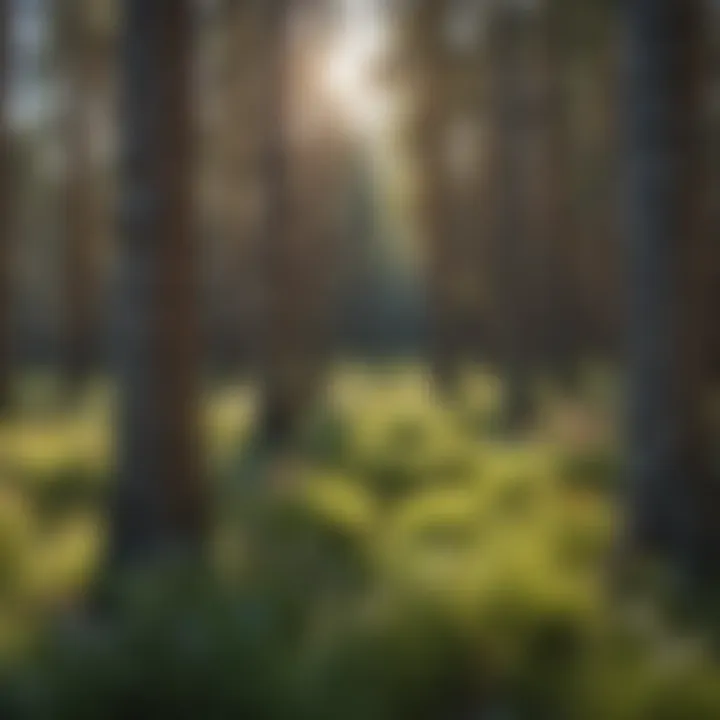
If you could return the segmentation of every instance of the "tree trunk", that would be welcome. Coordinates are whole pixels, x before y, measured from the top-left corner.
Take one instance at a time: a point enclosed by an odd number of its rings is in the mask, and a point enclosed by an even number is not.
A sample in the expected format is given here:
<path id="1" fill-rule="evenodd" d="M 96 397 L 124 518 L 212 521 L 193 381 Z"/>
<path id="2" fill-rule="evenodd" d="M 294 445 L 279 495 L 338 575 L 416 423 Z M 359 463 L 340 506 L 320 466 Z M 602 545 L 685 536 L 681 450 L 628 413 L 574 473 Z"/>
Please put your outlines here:
<path id="1" fill-rule="evenodd" d="M 708 376 L 707 237 L 704 228 L 706 198 L 703 168 L 702 0 L 634 0 L 628 6 L 629 56 L 629 146 L 627 150 L 630 198 L 628 236 L 631 291 L 630 354 L 630 531 L 639 548 L 669 553 L 686 569 L 703 571 L 717 564 L 720 532 L 718 487 L 710 471 L 707 409 L 704 402 Z"/>
<path id="2" fill-rule="evenodd" d="M 620 157 L 620 39 L 618 9 L 614 4 L 602 14 L 603 27 L 599 55 L 595 62 L 593 77 L 597 83 L 596 106 L 599 120 L 594 151 L 595 163 L 599 177 L 599 196 L 594 208 L 593 225 L 589 233 L 589 241 L 595 246 L 590 256 L 585 277 L 590 281 L 584 285 L 584 292 L 591 297 L 592 315 L 592 340 L 591 349 L 597 357 L 614 362 L 622 355 L 622 326 L 627 310 L 627 291 L 620 272 L 622 266 L 620 232 L 619 182 L 622 176 Z"/>
<path id="3" fill-rule="evenodd" d="M 288 127 L 290 40 L 290 0 L 274 0 L 270 4 L 267 17 L 268 41 L 270 48 L 267 109 L 268 129 L 265 144 L 266 200 L 265 257 L 266 299 L 262 333 L 261 383 L 262 391 L 259 425 L 259 434 L 262 442 L 274 447 L 285 444 L 294 433 L 302 403 L 298 395 L 298 383 L 295 376 L 293 359 L 297 359 L 297 349 L 290 336 L 298 332 L 293 319 L 299 298 L 290 296 L 295 268 L 291 257 L 289 212 L 290 206 Z"/>
<path id="4" fill-rule="evenodd" d="M 125 0 L 122 72 L 124 113 L 122 127 L 120 290 L 116 353 L 120 387 L 119 473 L 113 519 L 112 548 L 114 562 L 125 564 L 178 547 L 196 548 L 204 536 L 207 519 L 206 492 L 202 482 L 199 447 L 198 336 L 198 258 L 194 226 L 192 182 L 193 133 L 191 115 L 192 2 L 188 0 Z"/>
<path id="5" fill-rule="evenodd" d="M 454 302 L 455 288 L 454 246 L 456 242 L 448 185 L 447 163 L 449 131 L 449 86 L 451 79 L 448 72 L 444 28 L 447 12 L 447 3 L 429 0 L 417 11 L 418 61 L 419 80 L 422 94 L 420 101 L 420 140 L 423 236 L 426 267 L 430 362 L 434 386 L 442 395 L 449 396 L 457 389 L 460 360 L 460 333 L 458 312 Z"/>
<path id="6" fill-rule="evenodd" d="M 96 199 L 93 183 L 91 149 L 91 137 L 94 130 L 90 111 L 96 71 L 83 3 L 79 0 L 69 0 L 57 9 L 59 61 L 66 90 L 63 121 L 63 129 L 66 151 L 66 170 L 65 177 L 63 278 L 64 282 L 64 375 L 71 391 L 77 391 L 88 377 L 93 359 L 93 338 L 95 327 L 95 315 L 98 297 L 94 291 L 97 277 L 94 256 L 98 243 L 96 219 Z"/>
<path id="7" fill-rule="evenodd" d="M 223 59 L 220 83 L 212 92 L 221 108 L 220 119 L 207 128 L 207 152 L 217 185 L 212 194 L 220 221 L 213 254 L 213 269 L 211 277 L 214 327 L 213 338 L 219 349 L 218 357 L 220 368 L 236 373 L 248 367 L 254 349 L 251 339 L 257 329 L 259 297 L 262 281 L 258 260 L 263 228 L 263 197 L 265 178 L 263 174 L 264 139 L 274 119 L 265 104 L 269 90 L 269 76 L 274 58 L 274 46 L 270 39 L 269 14 L 274 11 L 267 3 L 242 0 L 225 0 L 218 13 L 214 29 L 222 41 Z"/>
<path id="8" fill-rule="evenodd" d="M 325 10 L 323 4 L 298 6 L 312 14 L 307 19 L 310 37 L 301 38 L 291 33 L 299 28 L 291 23 L 289 0 L 276 0 L 272 5 L 271 40 L 273 51 L 271 80 L 268 84 L 271 96 L 268 111 L 267 164 L 268 194 L 265 251 L 266 304 L 263 325 L 262 391 L 259 432 L 261 441 L 273 447 L 280 447 L 292 439 L 305 413 L 318 397 L 329 354 L 331 300 L 336 263 L 338 194 L 344 192 L 345 180 L 344 141 L 335 124 L 334 114 L 327 112 L 328 102 L 314 63 L 322 48 L 324 28 L 311 25 L 318 18 L 311 13 Z"/>
<path id="9" fill-rule="evenodd" d="M 550 371 L 562 387 L 570 388 L 576 380 L 580 326 L 579 317 L 581 297 L 577 287 L 579 267 L 577 257 L 579 243 L 575 204 L 573 200 L 573 154 L 568 71 L 571 58 L 569 53 L 570 23 L 568 6 L 556 0 L 546 0 L 540 21 L 542 42 L 539 64 L 543 69 L 542 76 L 544 103 L 543 119 L 545 148 L 544 167 L 541 172 L 543 179 L 541 191 L 544 195 L 545 211 L 543 226 L 546 274 L 543 279 L 545 302 L 543 323 L 544 359 Z"/>
<path id="10" fill-rule="evenodd" d="M 0 0 L 0 221 L 3 225 L 0 229 L 0 413 L 7 412 L 10 402 L 10 327 L 9 290 L 10 276 L 9 269 L 12 228 L 9 219 L 10 204 L 8 195 L 9 187 L 10 156 L 7 123 L 7 92 L 9 69 L 9 42 L 11 13 L 9 0 Z"/>
<path id="11" fill-rule="evenodd" d="M 526 64 L 527 30 L 525 11 L 504 0 L 493 5 L 489 39 L 490 65 L 489 94 L 491 133 L 491 173 L 493 185 L 491 193 L 494 279 L 493 292 L 498 353 L 505 382 L 504 424 L 511 430 L 522 428 L 530 421 L 532 413 L 532 380 L 530 368 L 532 346 L 530 305 L 532 296 L 528 218 L 529 214 L 529 177 L 528 166 L 530 130 L 529 76 Z"/>

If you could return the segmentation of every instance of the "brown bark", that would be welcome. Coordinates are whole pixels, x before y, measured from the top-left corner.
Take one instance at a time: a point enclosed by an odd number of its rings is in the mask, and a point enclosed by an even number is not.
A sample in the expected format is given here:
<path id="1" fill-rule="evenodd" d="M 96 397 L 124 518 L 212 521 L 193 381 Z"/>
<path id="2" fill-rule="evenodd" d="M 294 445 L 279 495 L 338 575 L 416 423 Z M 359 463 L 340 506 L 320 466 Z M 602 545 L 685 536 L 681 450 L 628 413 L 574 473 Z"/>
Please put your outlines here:
<path id="1" fill-rule="evenodd" d="M 212 287 L 213 348 L 218 348 L 217 360 L 222 368 L 234 372 L 247 367 L 255 349 L 252 342 L 257 328 L 262 269 L 259 262 L 260 246 L 263 240 L 263 206 L 266 199 L 265 142 L 270 126 L 267 103 L 274 46 L 269 38 L 272 6 L 266 3 L 241 0 L 224 0 L 211 29 L 210 42 L 220 43 L 221 65 L 216 71 L 214 87 L 208 91 L 209 101 L 218 105 L 217 120 L 204 128 L 207 178 L 207 210 L 214 227 L 210 283 Z"/>
<path id="2" fill-rule="evenodd" d="M 59 61 L 64 77 L 66 92 L 62 131 L 65 139 L 66 167 L 63 209 L 64 233 L 63 274 L 64 301 L 63 308 L 64 330 L 64 375 L 71 389 L 76 390 L 87 378 L 93 362 L 98 295 L 96 291 L 97 279 L 96 253 L 98 249 L 97 199 L 91 148 L 92 134 L 96 132 L 91 115 L 93 95 L 98 83 L 98 58 L 95 54 L 86 15 L 87 8 L 81 0 L 69 0 L 58 8 Z"/>
<path id="3" fill-rule="evenodd" d="M 122 164 L 121 185 L 120 311 L 116 350 L 120 379 L 119 473 L 113 519 L 112 551 L 115 562 L 130 563 L 180 546 L 196 549 L 204 537 L 207 521 L 207 491 L 202 479 L 199 442 L 198 327 L 198 258 L 194 223 L 191 71 L 193 26 L 190 0 L 124 0 Z"/>
<path id="4" fill-rule="evenodd" d="M 345 186 L 345 145 L 321 88 L 316 86 L 318 75 L 311 63 L 323 37 L 297 39 L 291 32 L 290 4 L 285 1 L 274 4 L 271 35 L 273 52 L 269 102 L 266 159 L 268 197 L 264 255 L 266 291 L 262 337 L 262 393 L 260 413 L 260 438 L 275 447 L 291 439 L 306 412 L 318 397 L 329 354 L 333 283 L 335 277 L 339 198 Z"/>
<path id="5" fill-rule="evenodd" d="M 601 358 L 616 361 L 621 355 L 622 322 L 627 313 L 627 289 L 622 282 L 621 273 L 622 262 L 621 253 L 620 201 L 619 182 L 622 177 L 619 148 L 620 132 L 620 65 L 621 47 L 617 11 L 613 6 L 604 16 L 604 28 L 595 69 L 597 80 L 597 112 L 600 119 L 595 150 L 600 184 L 592 227 L 588 235 L 594 249 L 584 275 L 589 280 L 584 291 L 590 296 L 592 334 L 590 350 Z"/>
<path id="6" fill-rule="evenodd" d="M 530 228 L 531 198 L 530 164 L 532 87 L 528 69 L 528 17 L 514 6 L 499 2 L 493 6 L 490 22 L 489 46 L 490 168 L 491 184 L 490 195 L 492 245 L 491 256 L 493 271 L 492 293 L 494 309 L 494 333 L 498 346 L 498 356 L 505 383 L 504 423 L 509 430 L 522 429 L 530 422 L 533 411 L 532 385 L 533 321 L 533 252 Z"/>
<path id="7" fill-rule="evenodd" d="M 276 0 L 269 6 L 267 22 L 270 55 L 268 61 L 268 96 L 266 102 L 268 126 L 265 142 L 266 194 L 265 272 L 266 283 L 265 306 L 262 331 L 261 383 L 262 389 L 259 428 L 261 439 L 271 445 L 285 444 L 295 431 L 303 401 L 299 396 L 301 383 L 295 376 L 294 359 L 298 351 L 290 334 L 298 332 L 293 316 L 297 309 L 298 298 L 293 298 L 291 289 L 296 265 L 290 255 L 291 227 L 288 216 L 291 211 L 289 173 L 288 128 L 289 122 L 289 82 L 291 55 L 290 22 L 290 4 L 288 0 Z"/>
<path id="8" fill-rule="evenodd" d="M 714 322 L 710 289 L 713 239 L 708 232 L 709 206 L 707 152 L 708 129 L 705 119 L 707 48 L 705 4 L 702 0 L 685 0 L 675 9 L 679 51 L 672 79 L 678 95 L 674 107 L 679 116 L 675 122 L 679 158 L 678 171 L 681 180 L 678 191 L 679 252 L 678 263 L 680 302 L 677 318 L 678 370 L 680 469 L 678 480 L 685 478 L 689 500 L 688 517 L 679 516 L 679 526 L 687 561 L 701 572 L 717 572 L 717 564 L 720 559 L 720 486 L 712 461 L 713 442 L 709 400 L 709 384 L 712 377 L 711 332 Z"/>
<path id="9" fill-rule="evenodd" d="M 10 9 L 8 0 L 0 0 L 0 221 L 1 225 L 0 230 L 0 412 L 7 411 L 10 401 L 10 322 L 9 293 L 12 226 L 9 218 L 10 204 L 8 195 L 9 187 L 10 159 L 7 123 L 7 94 L 9 59 L 9 37 Z"/>
<path id="10" fill-rule="evenodd" d="M 685 569 L 702 576 L 708 571 L 716 574 L 720 548 L 720 494 L 716 477 L 711 468 L 707 386 L 710 375 L 708 285 L 706 213 L 704 98 L 704 17 L 702 0 L 634 0 L 628 11 L 630 34 L 630 134 L 631 224 L 628 230 L 631 281 L 630 393 L 631 533 L 639 547 L 668 553 Z"/>
<path id="11" fill-rule="evenodd" d="M 428 0 L 416 11 L 417 77 L 420 92 L 419 105 L 419 142 L 423 249 L 425 254 L 429 335 L 430 363 L 435 386 L 442 394 L 451 394 L 456 389 L 461 359 L 461 336 L 458 313 L 455 301 L 457 274 L 455 246 L 457 239 L 453 225 L 452 200 L 449 185 L 447 155 L 450 124 L 449 100 L 451 80 L 448 65 L 448 49 L 444 41 L 443 29 L 447 10 L 446 3 L 435 0 Z"/>
<path id="12" fill-rule="evenodd" d="M 555 0 L 545 0 L 539 19 L 541 40 L 538 61 L 543 110 L 541 114 L 545 149 L 540 172 L 544 211 L 540 226 L 544 273 L 542 280 L 544 301 L 542 305 L 542 356 L 550 372 L 563 387 L 571 386 L 575 380 L 579 352 L 583 296 L 578 286 L 580 271 L 579 255 L 581 251 L 576 205 L 573 195 L 574 180 L 573 173 L 573 128 L 571 120 L 570 73 L 571 55 L 569 45 L 572 29 L 568 6 Z"/>

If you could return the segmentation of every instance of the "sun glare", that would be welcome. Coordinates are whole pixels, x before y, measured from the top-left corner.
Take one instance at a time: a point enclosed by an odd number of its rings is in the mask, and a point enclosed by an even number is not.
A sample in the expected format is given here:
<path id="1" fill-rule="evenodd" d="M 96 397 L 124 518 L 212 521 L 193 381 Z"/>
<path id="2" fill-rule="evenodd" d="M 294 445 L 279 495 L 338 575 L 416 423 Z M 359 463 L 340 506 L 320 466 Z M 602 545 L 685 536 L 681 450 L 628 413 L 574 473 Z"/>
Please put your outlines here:
<path id="1" fill-rule="evenodd" d="M 386 35 L 377 9 L 363 3 L 345 3 L 342 23 L 325 59 L 324 80 L 328 92 L 349 125 L 358 132 L 372 134 L 385 121 L 388 111 L 388 99 L 386 91 L 376 82 L 374 69 L 385 47 Z"/>

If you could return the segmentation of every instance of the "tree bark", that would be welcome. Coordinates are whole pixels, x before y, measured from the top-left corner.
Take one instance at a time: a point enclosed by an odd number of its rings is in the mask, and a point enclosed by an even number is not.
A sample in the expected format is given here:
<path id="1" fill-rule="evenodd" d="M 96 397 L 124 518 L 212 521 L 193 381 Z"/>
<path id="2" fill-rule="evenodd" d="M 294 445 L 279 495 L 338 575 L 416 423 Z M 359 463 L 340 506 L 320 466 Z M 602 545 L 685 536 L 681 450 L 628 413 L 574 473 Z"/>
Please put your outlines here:
<path id="1" fill-rule="evenodd" d="M 580 244 L 573 193 L 573 129 L 571 119 L 569 89 L 569 72 L 570 8 L 564 3 L 553 0 L 546 0 L 541 12 L 540 24 L 542 41 L 539 62 L 541 68 L 544 111 L 542 115 L 545 147 L 541 191 L 544 195 L 545 213 L 542 224 L 545 272 L 543 280 L 545 301 L 542 322 L 544 342 L 544 359 L 550 372 L 562 387 L 571 388 L 576 379 L 581 326 L 580 319 L 581 294 L 577 287 L 580 267 L 577 258 Z"/>
<path id="2" fill-rule="evenodd" d="M 262 442 L 273 447 L 285 444 L 295 432 L 302 401 L 298 396 L 299 384 L 294 372 L 298 349 L 290 336 L 298 332 L 293 319 L 299 298 L 290 296 L 295 268 L 291 257 L 289 220 L 290 202 L 288 127 L 290 42 L 290 0 L 274 0 L 269 5 L 267 18 L 268 40 L 270 47 L 267 107 L 268 130 L 265 141 L 266 211 L 264 270 L 266 279 L 265 306 L 262 331 L 261 386 L 262 393 L 259 422 L 259 434 Z"/>
<path id="3" fill-rule="evenodd" d="M 337 224 L 338 194 L 345 191 L 345 145 L 319 80 L 319 74 L 313 64 L 324 39 L 324 28 L 311 25 L 326 8 L 323 4 L 298 6 L 299 10 L 309 11 L 310 38 L 299 38 L 291 33 L 298 27 L 291 24 L 290 9 L 294 6 L 287 0 L 276 0 L 270 5 L 272 54 L 266 157 L 268 199 L 264 257 L 266 289 L 262 336 L 261 401 L 259 431 L 260 441 L 276 449 L 292 440 L 306 412 L 318 397 L 328 361 L 333 287 L 336 274 L 338 228 Z"/>
<path id="4" fill-rule="evenodd" d="M 10 326 L 9 289 L 10 277 L 9 266 L 11 254 L 12 225 L 9 218 L 10 204 L 8 195 L 9 187 L 10 158 L 7 122 L 7 92 L 9 68 L 9 32 L 11 13 L 9 0 L 0 0 L 0 221 L 2 225 L 0 229 L 0 413 L 6 412 L 10 404 L 11 381 L 10 376 Z"/>
<path id="5" fill-rule="evenodd" d="M 704 173 L 703 83 L 703 0 L 634 0 L 627 7 L 629 42 L 629 145 L 627 149 L 629 188 L 628 238 L 631 293 L 629 398 L 630 402 L 630 533 L 640 548 L 670 554 L 683 568 L 702 573 L 718 563 L 720 494 L 709 464 L 708 414 L 705 399 L 708 376 L 707 237 L 704 227 L 706 205 Z"/>
<path id="6" fill-rule="evenodd" d="M 422 197 L 421 203 L 426 271 L 430 363 L 434 385 L 441 395 L 452 396 L 457 387 L 461 358 L 461 341 L 458 309 L 454 301 L 456 274 L 454 246 L 457 240 L 451 209 L 451 199 L 448 186 L 447 162 L 449 131 L 449 87 L 451 80 L 448 68 L 444 28 L 447 12 L 447 2 L 428 0 L 417 12 L 418 68 L 421 93 L 419 125 Z"/>
<path id="7" fill-rule="evenodd" d="M 620 50 L 619 13 L 616 5 L 612 5 L 602 15 L 603 29 L 600 42 L 599 55 L 595 61 L 594 72 L 598 89 L 595 102 L 600 120 L 594 150 L 599 176 L 599 197 L 596 203 L 589 238 L 594 247 L 589 259 L 585 276 L 589 279 L 583 290 L 591 297 L 592 322 L 592 341 L 589 349 L 598 357 L 615 362 L 622 356 L 622 325 L 627 312 L 627 288 L 621 279 L 622 253 L 620 222 L 619 182 L 623 175 L 620 159 Z"/>
<path id="8" fill-rule="evenodd" d="M 116 353 L 120 388 L 119 463 L 111 542 L 114 561 L 123 564 L 178 548 L 197 548 L 205 533 L 207 518 L 207 491 L 202 481 L 199 441 L 198 331 L 198 257 L 195 234 L 192 183 L 193 138 L 191 84 L 192 30 L 191 0 L 124 0 L 124 30 L 122 56 L 122 131 L 120 287 Z"/>
<path id="9" fill-rule="evenodd" d="M 64 237 L 63 270 L 64 290 L 63 318 L 64 322 L 64 376 L 71 391 L 77 391 L 87 379 L 93 362 L 95 322 L 98 296 L 96 292 L 97 268 L 94 261 L 98 243 L 96 217 L 97 206 L 92 174 L 91 139 L 94 131 L 91 114 L 91 103 L 95 81 L 96 68 L 84 5 L 80 0 L 69 0 L 57 8 L 59 62 L 66 90 L 62 129 L 65 141 L 66 165 L 63 211 Z"/>
<path id="10" fill-rule="evenodd" d="M 495 307 L 495 334 L 498 344 L 498 353 L 505 382 L 504 422 L 509 430 L 520 429 L 530 421 L 533 409 L 532 393 L 531 358 L 533 348 L 530 305 L 532 301 L 530 261 L 532 257 L 528 224 L 530 195 L 528 166 L 530 131 L 530 83 L 527 64 L 527 20 L 523 11 L 503 0 L 498 0 L 491 11 L 489 45 L 489 95 L 491 134 L 491 175 L 493 186 L 491 190 L 493 263 L 494 269 L 493 296 Z"/>
<path id="11" fill-rule="evenodd" d="M 256 349 L 252 342 L 258 323 L 259 298 L 262 282 L 259 259 L 263 228 L 263 204 L 266 178 L 264 174 L 264 139 L 276 118 L 269 116 L 267 103 L 274 52 L 270 15 L 274 11 L 271 4 L 257 0 L 226 0 L 220 7 L 213 30 L 222 42 L 223 62 L 218 85 L 212 92 L 221 109 L 219 120 L 207 127 L 206 148 L 214 174 L 213 204 L 216 211 L 214 219 L 219 220 L 213 252 L 212 289 L 213 345 L 218 347 L 217 359 L 221 368 L 235 373 L 247 369 Z"/>

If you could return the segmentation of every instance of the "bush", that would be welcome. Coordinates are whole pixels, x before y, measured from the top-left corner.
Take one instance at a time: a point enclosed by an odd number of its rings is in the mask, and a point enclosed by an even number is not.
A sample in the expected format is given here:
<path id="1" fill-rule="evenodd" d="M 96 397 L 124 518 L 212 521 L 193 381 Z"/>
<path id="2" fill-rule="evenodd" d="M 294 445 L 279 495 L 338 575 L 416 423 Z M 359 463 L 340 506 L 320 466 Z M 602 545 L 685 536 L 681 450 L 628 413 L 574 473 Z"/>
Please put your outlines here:
<path id="1" fill-rule="evenodd" d="M 684 652 L 679 628 L 663 617 L 661 632 L 631 634 L 602 594 L 604 566 L 614 533 L 613 492 L 617 462 L 611 449 L 567 447 L 549 440 L 505 442 L 478 436 L 496 417 L 498 384 L 481 377 L 453 409 L 433 403 L 422 375 L 399 369 L 378 380 L 362 375 L 340 383 L 337 405 L 309 424 L 290 466 L 299 482 L 274 485 L 273 463 L 254 446 L 234 461 L 234 482 L 220 489 L 219 548 L 239 562 L 217 562 L 215 571 L 168 567 L 120 583 L 112 612 L 100 619 L 88 618 L 45 634 L 24 661 L 0 673 L 0 717 L 14 720 L 149 717 L 292 720 L 432 720 L 502 716 L 526 720 L 695 720 L 720 717 L 719 672 L 708 648 Z M 98 518 L 103 485 L 102 462 L 58 442 L 50 443 L 51 456 L 16 458 L 17 482 L 0 493 L 0 580 L 27 604 L 36 629 L 49 617 L 41 596 L 54 604 L 80 593 L 102 540 L 91 533 Z M 225 449 L 245 416 L 225 404 L 213 417 Z M 58 519 L 59 536 L 49 532 L 49 517 Z"/>

